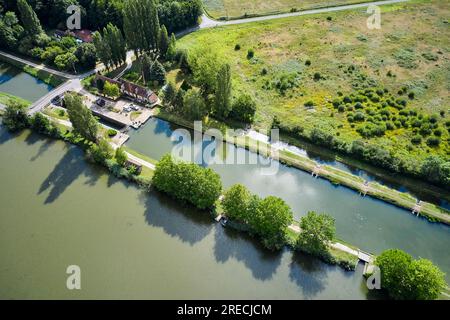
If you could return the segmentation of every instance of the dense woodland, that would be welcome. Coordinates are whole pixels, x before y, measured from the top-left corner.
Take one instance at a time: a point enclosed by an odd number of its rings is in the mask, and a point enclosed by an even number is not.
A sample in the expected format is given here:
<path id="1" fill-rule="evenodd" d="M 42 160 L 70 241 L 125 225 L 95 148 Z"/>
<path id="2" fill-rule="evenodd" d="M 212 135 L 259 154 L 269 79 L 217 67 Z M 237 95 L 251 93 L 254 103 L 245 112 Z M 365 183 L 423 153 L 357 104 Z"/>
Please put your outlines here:
<path id="1" fill-rule="evenodd" d="M 76 72 L 94 67 L 97 58 L 115 65 L 119 62 L 123 62 L 123 51 L 127 41 L 129 48 L 138 51 L 154 49 L 158 46 L 157 39 L 162 25 L 166 35 L 196 24 L 201 13 L 201 3 L 197 0 L 122 1 L 114 0 L 109 1 L 99 0 L 0 0 L 0 48 L 20 53 L 42 61 L 61 70 Z M 66 21 L 69 15 L 66 9 L 71 5 L 79 5 L 81 9 L 81 28 L 106 33 L 109 41 L 118 41 L 121 47 L 119 56 L 112 57 L 98 56 L 95 44 L 85 43 L 80 44 L 72 37 L 63 37 L 60 41 L 54 37 L 52 30 L 58 29 L 65 30 Z M 138 16 L 127 14 L 127 7 L 139 6 Z M 109 32 L 113 31 L 113 37 Z"/>
<path id="2" fill-rule="evenodd" d="M 98 30 L 106 27 L 109 22 L 121 28 L 123 25 L 123 9 L 126 1 L 120 0 L 26 0 L 36 13 L 42 24 L 46 27 L 51 28 L 55 28 L 64 26 L 67 16 L 66 9 L 73 4 L 82 6 L 82 29 Z M 161 24 L 165 25 L 169 32 L 181 30 L 196 23 L 202 11 L 200 0 L 158 0 L 156 3 Z M 18 12 L 17 4 L 18 0 L 0 0 L 0 11 L 6 12 L 11 11 Z"/>

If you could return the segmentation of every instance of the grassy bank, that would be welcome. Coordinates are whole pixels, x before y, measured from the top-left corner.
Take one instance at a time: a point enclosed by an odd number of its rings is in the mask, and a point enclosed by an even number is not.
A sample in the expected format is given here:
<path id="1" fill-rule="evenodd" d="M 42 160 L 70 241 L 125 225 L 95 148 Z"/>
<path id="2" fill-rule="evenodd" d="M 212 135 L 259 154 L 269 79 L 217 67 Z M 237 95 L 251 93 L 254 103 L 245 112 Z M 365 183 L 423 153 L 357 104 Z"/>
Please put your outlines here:
<path id="1" fill-rule="evenodd" d="M 410 195 L 387 187 L 375 182 L 371 182 L 366 190 L 364 184 L 365 180 L 359 177 L 327 165 L 320 167 L 319 177 L 327 180 L 336 185 L 342 185 L 358 192 L 366 193 L 367 195 L 384 201 L 409 211 L 415 206 L 417 200 Z M 309 158 L 297 155 L 288 151 L 281 151 L 278 156 L 279 162 L 307 172 L 313 172 L 317 167 L 317 163 Z M 430 221 L 441 222 L 450 225 L 450 215 L 448 211 L 431 203 L 423 202 L 422 208 L 419 214 Z M 162 119 L 193 130 L 193 123 L 177 115 L 165 112 L 163 109 L 155 109 L 155 116 Z M 260 153 L 257 142 L 243 137 L 233 137 L 225 136 L 224 138 L 227 142 L 246 149 L 253 152 Z M 225 129 L 225 125 L 217 126 L 216 120 L 204 124 L 203 129 L 216 128 Z M 269 151 L 264 155 L 269 156 L 271 155 L 268 144 L 259 143 L 260 146 L 264 145 Z"/>
<path id="2" fill-rule="evenodd" d="M 31 105 L 31 102 L 27 100 L 4 92 L 0 92 L 0 104 L 6 105 L 7 106 L 12 102 L 18 103 L 27 106 Z"/>
<path id="3" fill-rule="evenodd" d="M 66 81 L 66 79 L 60 77 L 49 73 L 47 71 L 38 69 L 21 63 L 15 60 L 0 55 L 0 61 L 2 61 L 14 66 L 31 75 L 39 79 L 45 83 L 54 87 L 56 87 L 60 85 Z"/>

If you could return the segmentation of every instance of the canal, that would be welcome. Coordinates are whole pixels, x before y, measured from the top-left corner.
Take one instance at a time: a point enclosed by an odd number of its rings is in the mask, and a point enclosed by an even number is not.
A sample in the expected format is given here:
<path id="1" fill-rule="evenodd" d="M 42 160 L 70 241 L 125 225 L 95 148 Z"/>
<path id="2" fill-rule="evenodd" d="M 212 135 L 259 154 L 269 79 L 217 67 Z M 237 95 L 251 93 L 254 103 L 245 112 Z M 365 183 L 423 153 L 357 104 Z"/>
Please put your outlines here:
<path id="1" fill-rule="evenodd" d="M 11 65 L 0 62 L 0 92 L 4 92 L 9 94 L 15 96 L 22 98 L 31 102 L 34 102 L 52 90 L 52 86 L 48 85 L 42 81 L 15 67 Z"/>
<path id="2" fill-rule="evenodd" d="M 216 165 L 212 164 L 211 168 L 220 174 L 225 188 L 237 183 L 241 183 L 245 185 L 253 192 L 261 196 L 274 195 L 283 198 L 293 209 L 295 218 L 299 219 L 309 211 L 324 212 L 328 213 L 336 219 L 337 234 L 339 238 L 360 248 L 376 254 L 390 248 L 398 248 L 404 250 L 416 257 L 428 258 L 441 267 L 450 279 L 450 254 L 445 254 L 450 244 L 450 227 L 436 223 L 431 223 L 424 219 L 413 216 L 407 211 L 369 197 L 362 198 L 358 193 L 344 187 L 338 187 L 325 180 L 312 178 L 310 174 L 297 169 L 279 165 L 278 172 L 273 175 L 263 175 L 261 169 L 262 165 Z M 163 154 L 169 153 L 178 142 L 171 139 L 172 134 L 178 127 L 165 121 L 155 118 L 150 120 L 138 131 L 131 130 L 127 146 L 141 153 L 159 160 Z M 250 152 L 238 147 L 235 153 L 240 153 L 248 159 Z M 229 150 L 225 154 L 225 158 L 234 153 Z M 196 160 L 201 159 L 201 154 L 197 151 Z M 231 149 L 236 149 L 233 145 L 227 145 Z M 203 150 L 209 143 L 203 143 Z M 185 140 L 190 139 L 184 134 Z"/>

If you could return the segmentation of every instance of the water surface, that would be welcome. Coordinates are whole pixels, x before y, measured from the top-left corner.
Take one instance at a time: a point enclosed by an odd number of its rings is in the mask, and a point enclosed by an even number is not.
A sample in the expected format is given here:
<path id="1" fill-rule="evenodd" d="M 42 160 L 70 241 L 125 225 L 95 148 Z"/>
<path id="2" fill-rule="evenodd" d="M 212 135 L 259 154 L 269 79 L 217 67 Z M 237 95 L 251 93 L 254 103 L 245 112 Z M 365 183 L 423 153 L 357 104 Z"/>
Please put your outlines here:
<path id="1" fill-rule="evenodd" d="M 53 89 L 53 87 L 36 78 L 21 70 L 11 65 L 0 62 L 0 92 L 3 92 L 22 98 L 31 102 L 35 102 L 40 98 L 45 95 Z"/>
<path id="2" fill-rule="evenodd" d="M 362 276 L 362 265 L 354 272 L 345 272 L 340 268 L 327 265 L 314 258 L 293 253 L 287 250 L 275 254 L 263 249 L 256 241 L 244 235 L 223 228 L 204 213 L 181 206 L 165 196 L 140 190 L 134 186 L 114 178 L 102 169 L 85 161 L 81 150 L 60 141 L 49 140 L 26 131 L 17 136 L 12 136 L 0 127 L 0 204 L 0 298 L 35 298 L 131 299 L 164 298 L 179 299 L 282 299 L 366 299 L 367 291 Z M 81 291 L 66 290 L 66 267 L 77 264 L 81 269 Z"/>
<path id="3" fill-rule="evenodd" d="M 312 178 L 310 174 L 297 169 L 281 165 L 276 175 L 262 175 L 261 165 L 211 165 L 211 168 L 220 174 L 225 187 L 229 187 L 237 182 L 245 185 L 253 192 L 261 196 L 274 195 L 281 197 L 291 206 L 297 219 L 301 218 L 309 211 L 326 212 L 335 217 L 338 237 L 367 251 L 378 254 L 387 249 L 394 248 L 399 248 L 417 257 L 428 258 L 441 267 L 450 279 L 450 255 L 448 249 L 450 242 L 450 227 L 437 223 L 431 223 L 424 219 L 412 215 L 408 211 L 369 197 L 361 197 L 358 193 L 344 187 L 336 187 L 326 180 Z M 178 142 L 170 139 L 172 132 L 178 127 L 159 119 L 152 119 L 138 131 L 131 130 L 128 146 L 155 159 L 159 159 L 163 155 L 171 151 Z M 243 149 L 228 145 L 228 149 L 233 149 L 248 159 L 250 152 Z M 197 152 L 192 159 L 201 160 L 201 152 Z M 202 146 L 197 145 L 199 151 L 210 143 L 203 143 Z M 233 153 L 228 150 L 224 157 L 228 157 Z"/>

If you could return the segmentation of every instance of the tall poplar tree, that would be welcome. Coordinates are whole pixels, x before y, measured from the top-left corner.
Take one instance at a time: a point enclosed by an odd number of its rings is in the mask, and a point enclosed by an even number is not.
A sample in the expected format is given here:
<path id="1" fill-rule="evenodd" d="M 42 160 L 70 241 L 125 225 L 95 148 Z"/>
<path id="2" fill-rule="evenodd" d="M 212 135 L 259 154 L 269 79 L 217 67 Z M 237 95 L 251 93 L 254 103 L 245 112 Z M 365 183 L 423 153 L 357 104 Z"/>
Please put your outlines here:
<path id="1" fill-rule="evenodd" d="M 154 0 L 127 0 L 124 5 L 123 14 L 123 20 L 125 37 L 129 48 L 134 50 L 135 52 L 146 51 L 158 48 L 158 44 L 160 28 L 157 10 L 157 7 Z"/>
<path id="2" fill-rule="evenodd" d="M 91 110 L 84 105 L 82 99 L 79 95 L 75 94 L 66 94 L 64 98 L 65 103 L 68 113 L 71 124 L 72 123 L 74 130 L 84 138 L 90 141 L 97 142 L 98 122 L 92 114 Z"/>
<path id="3" fill-rule="evenodd" d="M 227 117 L 231 111 L 232 106 L 231 103 L 231 72 L 230 65 L 226 63 L 222 66 L 217 74 L 217 83 L 215 99 L 215 111 L 218 116 L 223 117 Z"/>
<path id="4" fill-rule="evenodd" d="M 20 13 L 20 17 L 25 30 L 27 35 L 34 36 L 40 35 L 43 31 L 41 24 L 36 14 L 26 0 L 17 0 L 17 6 Z"/>
<path id="5" fill-rule="evenodd" d="M 165 58 L 170 44 L 169 39 L 168 33 L 166 27 L 163 25 L 161 28 L 159 39 L 159 50 L 160 54 Z"/>

